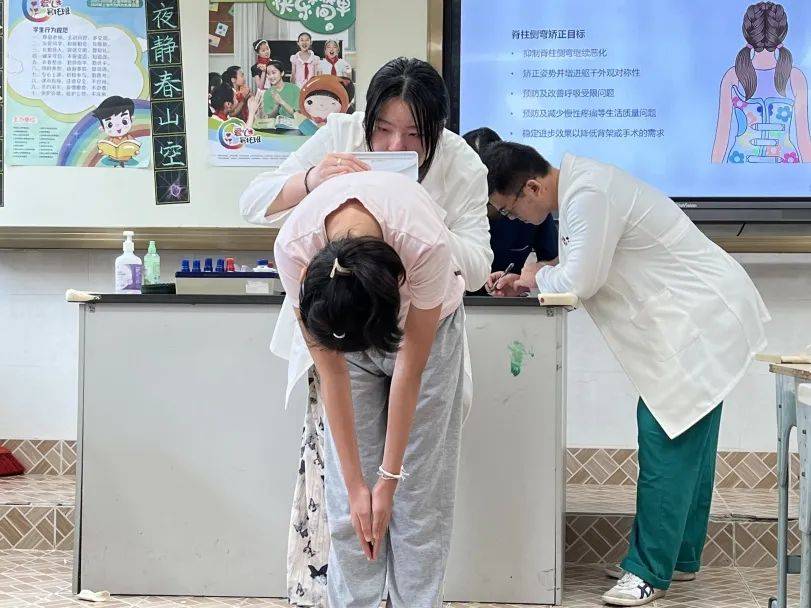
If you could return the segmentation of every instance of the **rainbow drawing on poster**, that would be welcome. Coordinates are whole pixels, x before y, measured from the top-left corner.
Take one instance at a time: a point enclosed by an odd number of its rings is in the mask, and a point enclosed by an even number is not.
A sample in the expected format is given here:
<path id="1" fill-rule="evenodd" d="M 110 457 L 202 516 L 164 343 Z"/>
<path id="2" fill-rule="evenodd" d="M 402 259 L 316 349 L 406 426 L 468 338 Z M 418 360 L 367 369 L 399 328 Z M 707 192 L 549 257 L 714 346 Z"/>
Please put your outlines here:
<path id="1" fill-rule="evenodd" d="M 103 166 L 115 167 L 117 163 L 113 162 L 104 156 L 99 149 L 99 142 L 103 140 L 104 134 L 99 129 L 99 122 L 92 114 L 88 114 L 75 125 L 66 138 L 60 150 L 56 165 L 61 166 L 90 167 Z M 130 135 L 141 143 L 139 155 L 149 153 L 147 143 L 151 132 L 151 125 L 150 102 L 142 100 L 134 100 L 135 106 L 135 112 L 132 129 Z M 139 162 L 133 159 L 127 162 L 127 166 L 135 166 Z"/>

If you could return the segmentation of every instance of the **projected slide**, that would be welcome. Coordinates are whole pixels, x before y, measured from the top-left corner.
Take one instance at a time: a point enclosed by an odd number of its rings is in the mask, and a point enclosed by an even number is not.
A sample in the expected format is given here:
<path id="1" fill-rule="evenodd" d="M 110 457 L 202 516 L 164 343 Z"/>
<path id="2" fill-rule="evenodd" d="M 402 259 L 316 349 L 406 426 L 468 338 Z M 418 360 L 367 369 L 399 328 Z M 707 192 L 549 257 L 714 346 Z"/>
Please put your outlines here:
<path id="1" fill-rule="evenodd" d="M 673 0 L 646 2 L 639 0 L 547 0 L 541 3 L 522 0 L 463 0 L 461 28 L 460 131 L 489 125 L 504 138 L 534 146 L 555 165 L 566 151 L 615 164 L 678 198 L 731 197 L 811 197 L 811 133 L 809 129 L 808 78 L 811 74 L 811 4 L 806 0 L 754 3 L 735 0 L 718 0 L 697 4 Z"/>

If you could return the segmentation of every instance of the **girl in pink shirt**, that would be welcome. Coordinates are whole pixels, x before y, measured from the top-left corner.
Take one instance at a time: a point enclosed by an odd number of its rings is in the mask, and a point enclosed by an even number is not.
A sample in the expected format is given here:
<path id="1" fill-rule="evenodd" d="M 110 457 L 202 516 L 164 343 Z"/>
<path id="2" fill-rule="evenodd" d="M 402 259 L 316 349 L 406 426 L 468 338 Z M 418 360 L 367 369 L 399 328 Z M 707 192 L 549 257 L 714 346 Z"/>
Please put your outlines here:
<path id="1" fill-rule="evenodd" d="M 420 185 L 401 175 L 381 172 L 360 172 L 332 178 L 307 197 L 306 203 L 295 207 L 274 243 L 275 260 L 286 294 L 291 300 L 315 366 L 326 411 L 325 446 L 325 504 L 310 504 L 313 513 L 325 507 L 331 541 L 329 565 L 315 576 L 326 576 L 328 605 L 377 608 L 387 582 L 390 602 L 395 608 L 440 606 L 450 540 L 461 429 L 464 375 L 464 313 L 462 303 L 464 283 L 452 263 L 447 230 L 439 208 Z"/>
<path id="2" fill-rule="evenodd" d="M 308 33 L 304 32 L 299 35 L 298 40 L 299 51 L 290 58 L 292 67 L 291 82 L 302 88 L 312 77 L 317 76 L 321 59 L 311 50 L 312 42 L 312 36 Z"/>

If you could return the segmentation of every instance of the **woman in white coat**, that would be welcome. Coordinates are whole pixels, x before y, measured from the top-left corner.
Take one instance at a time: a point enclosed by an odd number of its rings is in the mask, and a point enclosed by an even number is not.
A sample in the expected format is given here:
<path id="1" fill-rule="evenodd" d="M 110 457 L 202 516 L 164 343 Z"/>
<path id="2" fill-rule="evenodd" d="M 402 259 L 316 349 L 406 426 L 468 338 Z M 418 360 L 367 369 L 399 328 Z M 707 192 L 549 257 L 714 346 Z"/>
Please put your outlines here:
<path id="1" fill-rule="evenodd" d="M 514 143 L 497 143 L 485 150 L 482 158 L 488 168 L 490 201 L 502 214 L 538 224 L 551 212 L 559 212 L 560 255 L 557 266 L 528 264 L 520 276 L 493 274 L 487 282 L 496 295 L 517 295 L 537 287 L 543 292 L 577 294 L 641 396 L 637 409 L 639 456 L 637 510 L 628 554 L 621 564 L 607 570 L 620 581 L 602 597 L 607 604 L 640 606 L 664 595 L 672 580 L 690 580 L 698 572 L 708 524 L 722 402 L 743 375 L 755 354 L 767 345 L 763 325 L 770 318 L 762 299 L 743 268 L 704 235 L 667 196 L 615 167 L 566 154 L 558 171 L 532 148 Z"/>
<path id="2" fill-rule="evenodd" d="M 368 89 L 365 112 L 350 114 L 332 114 L 320 130 L 276 170 L 257 176 L 240 198 L 241 214 L 250 222 L 279 228 L 297 204 L 310 192 L 335 176 L 369 169 L 351 153 L 361 151 L 413 151 L 418 153 L 420 183 L 440 208 L 440 214 L 449 230 L 449 243 L 455 270 L 463 277 L 467 291 L 476 291 L 486 282 L 492 260 L 486 211 L 487 199 L 486 168 L 462 138 L 444 128 L 449 112 L 448 93 L 440 75 L 426 61 L 400 58 L 389 62 L 375 74 Z M 294 499 L 288 554 L 288 590 L 292 604 L 304 606 L 324 606 L 329 542 L 323 498 L 324 440 L 323 407 L 319 397 L 317 376 L 312 373 L 312 361 L 287 300 L 280 314 L 271 344 L 273 353 L 289 360 L 287 398 L 297 382 L 309 372 L 310 393 L 302 441 L 302 456 Z M 470 395 L 469 365 L 466 364 L 466 401 Z"/>

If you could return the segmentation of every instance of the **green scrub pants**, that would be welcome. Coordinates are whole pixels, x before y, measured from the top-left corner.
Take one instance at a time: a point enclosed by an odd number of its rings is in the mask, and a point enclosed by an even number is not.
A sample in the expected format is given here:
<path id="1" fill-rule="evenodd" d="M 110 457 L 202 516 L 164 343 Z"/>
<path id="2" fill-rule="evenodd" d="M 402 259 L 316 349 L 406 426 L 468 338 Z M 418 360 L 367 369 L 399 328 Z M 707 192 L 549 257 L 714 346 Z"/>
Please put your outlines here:
<path id="1" fill-rule="evenodd" d="M 717 446 L 722 408 L 721 404 L 681 435 L 671 441 L 644 403 L 640 398 L 637 410 L 639 457 L 639 472 L 637 490 L 636 515 L 631 534 L 629 550 L 620 567 L 634 574 L 658 589 L 668 589 L 674 569 L 689 573 L 698 571 L 707 532 L 713 492 Z"/>

